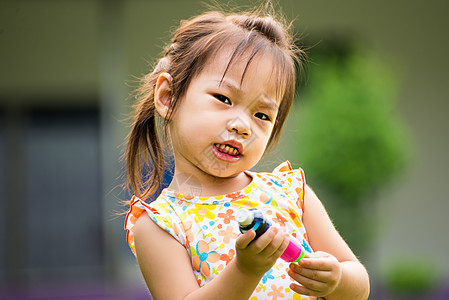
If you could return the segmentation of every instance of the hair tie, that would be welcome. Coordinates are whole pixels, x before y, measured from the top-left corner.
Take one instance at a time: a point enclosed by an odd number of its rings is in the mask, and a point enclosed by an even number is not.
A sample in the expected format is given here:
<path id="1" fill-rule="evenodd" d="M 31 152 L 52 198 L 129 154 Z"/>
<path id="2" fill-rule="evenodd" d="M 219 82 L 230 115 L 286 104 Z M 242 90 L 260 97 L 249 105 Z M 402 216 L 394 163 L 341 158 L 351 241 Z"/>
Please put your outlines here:
<path id="1" fill-rule="evenodd" d="M 173 51 L 174 53 L 177 49 L 177 43 L 173 42 L 175 43 L 173 43 L 169 46 L 165 52 L 165 56 L 167 56 L 173 54 Z"/>
<path id="2" fill-rule="evenodd" d="M 166 57 L 162 57 L 164 58 L 160 59 L 153 72 L 154 73 L 158 73 L 162 71 L 167 70 L 169 66 L 169 59 Z"/>

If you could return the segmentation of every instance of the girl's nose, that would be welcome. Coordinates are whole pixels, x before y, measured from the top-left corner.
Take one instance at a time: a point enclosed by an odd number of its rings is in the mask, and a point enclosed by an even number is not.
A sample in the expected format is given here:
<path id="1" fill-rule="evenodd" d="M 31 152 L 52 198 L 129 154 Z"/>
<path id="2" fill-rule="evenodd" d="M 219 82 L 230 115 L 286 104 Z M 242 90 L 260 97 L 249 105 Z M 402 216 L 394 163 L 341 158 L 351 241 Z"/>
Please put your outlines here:
<path id="1" fill-rule="evenodd" d="M 234 132 L 248 139 L 251 135 L 251 131 L 250 127 L 249 122 L 244 120 L 240 117 L 238 116 L 229 121 L 227 125 L 228 128 L 227 128 L 229 132 Z"/>

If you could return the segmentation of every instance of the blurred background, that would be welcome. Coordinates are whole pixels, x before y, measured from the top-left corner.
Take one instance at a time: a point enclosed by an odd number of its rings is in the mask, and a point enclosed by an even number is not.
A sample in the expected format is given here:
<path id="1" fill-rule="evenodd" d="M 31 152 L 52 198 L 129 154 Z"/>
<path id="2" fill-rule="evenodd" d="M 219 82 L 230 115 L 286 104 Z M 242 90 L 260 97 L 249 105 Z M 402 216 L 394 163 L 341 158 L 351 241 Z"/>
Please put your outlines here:
<path id="1" fill-rule="evenodd" d="M 0 299 L 150 299 L 134 258 L 127 247 L 123 225 L 125 207 L 120 203 L 130 197 L 123 190 L 120 157 L 127 130 L 125 119 L 133 100 L 129 95 L 138 83 L 137 78 L 149 71 L 181 19 L 185 19 L 206 10 L 201 1 L 182 0 L 0 0 Z M 298 95 L 276 152 L 269 154 L 255 169 L 267 171 L 286 158 L 305 170 L 308 181 L 326 206 L 337 227 L 369 270 L 372 288 L 371 299 L 449 299 L 448 218 L 449 122 L 447 116 L 449 111 L 447 72 L 449 65 L 448 12 L 449 3 L 445 1 L 324 1 L 280 0 L 279 4 L 288 19 L 293 20 L 300 45 L 309 48 L 310 61 L 303 81 L 298 84 Z M 245 7 L 253 2 L 244 0 L 232 2 Z"/>

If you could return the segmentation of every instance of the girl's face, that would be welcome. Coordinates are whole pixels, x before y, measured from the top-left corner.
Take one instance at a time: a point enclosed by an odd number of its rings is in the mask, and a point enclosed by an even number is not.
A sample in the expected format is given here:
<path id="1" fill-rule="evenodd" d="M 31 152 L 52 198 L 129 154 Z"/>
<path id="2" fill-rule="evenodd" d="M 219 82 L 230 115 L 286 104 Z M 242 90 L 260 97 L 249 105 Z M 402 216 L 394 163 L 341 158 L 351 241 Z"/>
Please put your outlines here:
<path id="1" fill-rule="evenodd" d="M 181 99 L 169 125 L 175 159 L 175 173 L 182 173 L 197 176 L 200 181 L 203 175 L 222 178 L 228 178 L 235 177 L 254 166 L 262 157 L 274 125 L 277 116 L 279 103 L 276 97 L 276 90 L 271 76 L 272 64 L 270 58 L 256 56 L 247 68 L 248 58 L 244 56 L 235 60 L 222 78 L 230 58 L 230 52 L 223 51 L 210 59 L 198 76 L 192 79 L 187 91 Z"/>

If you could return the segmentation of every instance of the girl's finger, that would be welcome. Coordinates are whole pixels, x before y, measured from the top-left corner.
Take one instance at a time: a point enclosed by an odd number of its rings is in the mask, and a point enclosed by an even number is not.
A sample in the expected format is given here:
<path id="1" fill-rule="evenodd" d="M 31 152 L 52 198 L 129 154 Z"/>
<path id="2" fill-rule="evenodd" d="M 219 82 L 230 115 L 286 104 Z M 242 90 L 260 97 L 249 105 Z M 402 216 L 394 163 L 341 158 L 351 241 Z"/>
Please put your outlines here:
<path id="1" fill-rule="evenodd" d="M 250 230 L 241 235 L 237 238 L 235 247 L 238 249 L 244 249 L 252 242 L 256 235 L 256 233 L 254 230 Z"/>
<path id="2" fill-rule="evenodd" d="M 262 252 L 272 241 L 276 234 L 277 230 L 276 228 L 272 227 L 270 227 L 267 231 L 251 243 L 252 244 L 247 247 L 250 247 L 254 249 L 254 253 L 258 254 Z"/>
<path id="3" fill-rule="evenodd" d="M 309 296 L 314 296 L 318 297 L 322 296 L 322 293 L 317 291 L 311 290 L 301 285 L 295 283 L 291 283 L 290 286 L 291 289 L 295 292 L 302 295 Z"/>
<path id="4" fill-rule="evenodd" d="M 292 275 L 297 275 L 316 281 L 326 283 L 332 281 L 332 276 L 331 272 L 318 270 L 300 268 L 299 271 L 296 267 L 295 269 L 290 269 L 289 271 L 289 275 L 292 274 L 291 277 L 295 279 L 297 279 Z"/>
<path id="5" fill-rule="evenodd" d="M 290 269 L 287 274 L 299 284 L 303 286 L 305 288 L 317 293 L 324 291 L 327 287 L 327 283 L 310 278 L 294 272 Z"/>
<path id="6" fill-rule="evenodd" d="M 273 256 L 271 255 L 276 255 L 280 256 L 282 253 L 286 248 L 288 244 L 288 240 L 286 236 L 286 232 L 285 228 L 281 228 L 276 230 L 276 233 L 274 237 L 264 250 L 261 252 L 268 257 Z"/>
<path id="7" fill-rule="evenodd" d="M 283 238 L 281 246 L 278 248 L 275 254 L 276 256 L 280 257 L 287 248 L 289 244 L 290 241 L 288 240 L 290 239 L 287 233 L 285 233 L 284 238 Z"/>
<path id="8" fill-rule="evenodd" d="M 317 270 L 327 271 L 331 271 L 334 267 L 334 266 L 333 262 L 326 258 L 318 257 L 317 258 L 313 257 L 305 258 L 301 259 L 298 264 L 300 267 Z M 337 260 L 336 263 L 338 263 Z"/>
<path id="9" fill-rule="evenodd" d="M 309 278 L 313 280 L 325 283 L 332 283 L 336 281 L 337 280 L 336 276 L 334 276 L 332 272 L 328 271 L 324 271 L 311 269 L 302 268 L 299 272 L 295 271 L 292 273 L 295 273 L 307 278 Z"/>

